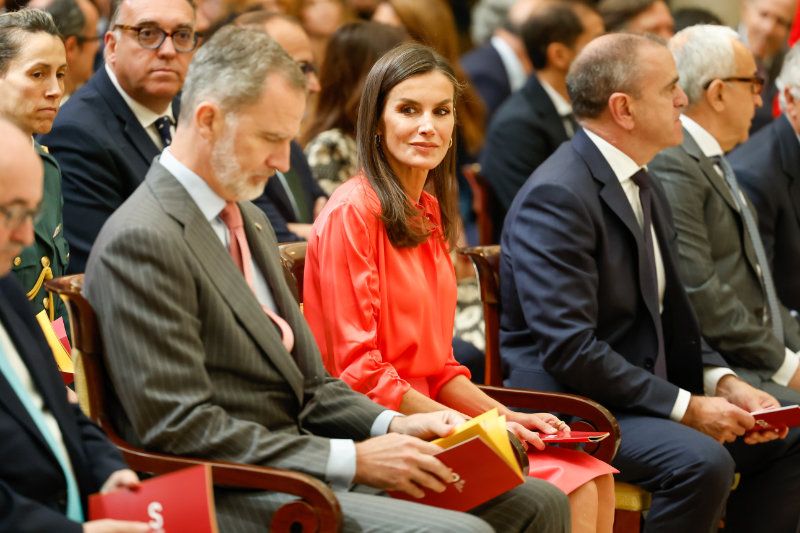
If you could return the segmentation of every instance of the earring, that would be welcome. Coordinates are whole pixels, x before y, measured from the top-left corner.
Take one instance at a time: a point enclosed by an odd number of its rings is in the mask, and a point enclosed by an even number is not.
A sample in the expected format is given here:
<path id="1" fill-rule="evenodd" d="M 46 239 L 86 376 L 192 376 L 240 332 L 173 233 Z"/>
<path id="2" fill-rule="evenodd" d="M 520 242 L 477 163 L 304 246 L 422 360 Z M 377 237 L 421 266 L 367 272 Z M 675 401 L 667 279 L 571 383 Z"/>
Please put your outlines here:
<path id="1" fill-rule="evenodd" d="M 453 143 L 453 138 L 451 137 L 449 141 L 449 148 L 452 147 Z"/>
<path id="2" fill-rule="evenodd" d="M 380 147 L 381 143 L 381 136 L 378 134 L 376 134 L 375 137 L 375 143 L 377 147 Z"/>

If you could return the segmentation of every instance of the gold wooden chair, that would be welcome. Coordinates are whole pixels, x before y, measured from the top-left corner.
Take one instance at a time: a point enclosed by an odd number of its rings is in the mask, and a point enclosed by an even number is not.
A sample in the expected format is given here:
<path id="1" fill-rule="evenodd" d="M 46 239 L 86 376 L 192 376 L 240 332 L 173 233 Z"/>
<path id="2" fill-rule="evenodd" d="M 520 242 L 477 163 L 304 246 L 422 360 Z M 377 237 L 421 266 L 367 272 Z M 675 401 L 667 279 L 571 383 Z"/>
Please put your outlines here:
<path id="1" fill-rule="evenodd" d="M 499 209 L 499 205 L 494 195 L 492 188 L 481 173 L 481 168 L 479 163 L 464 165 L 461 170 L 468 184 L 473 196 L 472 207 L 475 213 L 478 232 L 478 240 L 481 245 L 489 245 L 497 242 L 495 223 L 495 217 L 494 216 Z"/>
<path id="2" fill-rule="evenodd" d="M 103 356 L 103 345 L 96 315 L 82 293 L 83 274 L 54 279 L 46 283 L 47 289 L 57 294 L 65 301 L 69 315 L 72 333 L 73 357 L 76 363 L 76 386 L 82 409 L 88 417 L 101 427 L 112 443 L 116 445 L 131 468 L 139 473 L 162 474 L 190 466 L 203 464 L 211 466 L 212 478 L 215 485 L 286 493 L 299 498 L 282 506 L 274 514 L 268 530 L 284 532 L 294 531 L 328 533 L 339 531 L 341 526 L 341 512 L 339 504 L 331 489 L 322 481 L 302 473 L 266 467 L 221 461 L 214 461 L 150 452 L 132 445 L 117 434 L 107 410 L 106 396 L 113 393 L 106 371 Z"/>
<path id="3" fill-rule="evenodd" d="M 499 348 L 499 271 L 500 245 L 490 245 L 462 249 L 458 251 L 472 260 L 478 278 L 484 315 L 486 346 L 485 350 L 486 362 L 486 370 L 485 377 L 487 385 L 501 387 L 504 378 Z M 618 533 L 639 533 L 641 526 L 641 514 L 650 507 L 651 501 L 650 493 L 634 485 L 618 481 L 615 484 L 616 506 L 614 531 Z M 552 410 L 562 412 L 553 407 Z"/>

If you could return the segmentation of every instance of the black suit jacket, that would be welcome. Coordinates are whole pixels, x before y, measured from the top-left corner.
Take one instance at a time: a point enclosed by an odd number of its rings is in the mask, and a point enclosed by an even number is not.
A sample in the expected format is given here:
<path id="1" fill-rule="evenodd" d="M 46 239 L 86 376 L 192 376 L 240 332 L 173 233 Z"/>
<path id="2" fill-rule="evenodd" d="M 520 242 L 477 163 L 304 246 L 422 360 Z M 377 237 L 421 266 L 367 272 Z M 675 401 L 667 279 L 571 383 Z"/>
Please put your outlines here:
<path id="1" fill-rule="evenodd" d="M 490 124 L 481 158 L 481 171 L 491 185 L 504 211 L 508 209 L 517 193 L 528 178 L 568 137 L 561 118 L 558 114 L 550 98 L 535 75 L 532 75 L 521 90 L 513 94 L 500 108 Z M 495 227 L 501 227 L 503 220 L 495 220 Z"/>
<path id="2" fill-rule="evenodd" d="M 490 41 L 462 56 L 461 65 L 486 106 L 486 119 L 488 123 L 502 103 L 511 95 L 511 88 L 508 74 L 499 54 Z"/>
<path id="3" fill-rule="evenodd" d="M 510 369 L 509 385 L 548 390 L 567 390 L 584 395 L 615 409 L 668 418 L 680 387 L 702 395 L 702 365 L 727 366 L 722 358 L 702 343 L 699 328 L 674 266 L 676 235 L 671 222 L 671 214 L 662 190 L 654 184 L 653 221 L 664 262 L 666 281 L 663 311 L 659 317 L 659 301 L 645 295 L 639 276 L 647 258 L 643 252 L 643 234 L 616 175 L 586 133 L 580 130 L 570 143 L 562 145 L 534 174 L 521 190 L 509 211 L 502 238 L 501 279 L 501 352 Z M 662 322 L 669 381 L 654 376 L 653 370 L 658 348 L 656 321 Z"/>
<path id="4" fill-rule="evenodd" d="M 760 233 L 771 265 L 777 291 L 780 299 L 790 309 L 800 310 L 800 220 L 800 142 L 786 116 L 781 116 L 731 153 L 729 159 L 739 181 L 757 210 Z"/>
<path id="5" fill-rule="evenodd" d="M 64 228 L 71 252 L 68 273 L 83 273 L 89 252 L 100 229 L 107 219 L 142 182 L 153 160 L 162 151 L 153 142 L 116 89 L 104 68 L 100 68 L 89 81 L 68 100 L 59 112 L 51 132 L 40 139 L 47 146 L 60 165 L 63 177 L 64 215 Z M 177 97 L 173 104 L 173 113 L 176 118 L 179 114 Z"/>
<path id="6" fill-rule="evenodd" d="M 275 175 L 268 182 L 262 195 L 252 202 L 263 210 L 275 231 L 278 242 L 294 242 L 304 240 L 289 230 L 288 223 L 300 222 L 293 208 L 289 195 L 291 191 L 287 190 Z M 296 141 L 292 141 L 290 155 L 290 167 L 300 179 L 306 202 L 312 212 L 314 203 L 317 199 L 326 195 L 312 175 L 311 170 L 301 146 Z"/>
<path id="7" fill-rule="evenodd" d="M 81 525 L 66 519 L 66 485 L 61 468 L 49 447 L 5 377 L 0 373 L 0 455 L 3 459 L 0 463 L 0 531 L 28 532 L 59 531 L 81 531 Z M 86 510 L 86 499 L 89 494 L 97 492 L 111 473 L 126 467 L 115 447 L 108 442 L 102 432 L 83 415 L 77 405 L 70 404 L 66 399 L 65 388 L 40 328 L 33 318 L 30 305 L 16 279 L 8 275 L 0 279 L 0 321 L 10 337 L 26 366 L 47 408 L 57 421 L 74 470 Z"/>

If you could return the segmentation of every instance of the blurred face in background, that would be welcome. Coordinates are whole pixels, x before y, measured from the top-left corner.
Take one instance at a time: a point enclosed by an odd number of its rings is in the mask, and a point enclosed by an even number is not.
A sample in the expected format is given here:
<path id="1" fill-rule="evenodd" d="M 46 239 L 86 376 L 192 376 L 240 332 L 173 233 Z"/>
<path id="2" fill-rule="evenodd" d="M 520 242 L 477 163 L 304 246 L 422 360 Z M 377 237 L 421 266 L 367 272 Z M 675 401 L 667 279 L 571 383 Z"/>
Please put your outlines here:
<path id="1" fill-rule="evenodd" d="M 742 21 L 745 29 L 748 46 L 757 59 L 768 60 L 776 54 L 786 45 L 796 10 L 796 0 L 746 0 L 743 2 Z"/>
<path id="2" fill-rule="evenodd" d="M 673 36 L 674 32 L 674 21 L 670 11 L 665 2 L 659 0 L 651 5 L 650 7 L 633 18 L 627 23 L 626 28 L 629 31 L 642 34 L 647 33 L 653 34 L 667 40 Z"/>

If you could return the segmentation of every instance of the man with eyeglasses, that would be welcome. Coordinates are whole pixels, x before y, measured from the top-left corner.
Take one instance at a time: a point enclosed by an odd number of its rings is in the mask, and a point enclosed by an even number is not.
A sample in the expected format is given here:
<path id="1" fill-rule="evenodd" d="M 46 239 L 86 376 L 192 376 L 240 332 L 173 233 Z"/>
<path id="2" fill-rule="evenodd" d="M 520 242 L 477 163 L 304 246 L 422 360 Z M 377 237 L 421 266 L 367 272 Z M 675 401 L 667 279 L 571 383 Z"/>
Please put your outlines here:
<path id="1" fill-rule="evenodd" d="M 777 298 L 768 260 L 757 226 L 752 205 L 740 188 L 735 173 L 724 154 L 746 139 L 755 109 L 762 105 L 760 93 L 762 86 L 753 56 L 734 31 L 726 27 L 697 25 L 679 32 L 670 40 L 670 47 L 678 67 L 681 85 L 688 97 L 688 106 L 681 117 L 684 129 L 684 140 L 681 146 L 665 150 L 653 159 L 650 169 L 663 186 L 672 209 L 677 233 L 680 275 L 700 324 L 702 334 L 713 348 L 725 358 L 732 370 L 720 368 L 713 378 L 722 383 L 733 372 L 748 383 L 767 392 L 783 402 L 800 403 L 800 372 L 797 351 L 800 347 L 800 326 Z"/>
<path id="2" fill-rule="evenodd" d="M 275 178 L 267 183 L 263 194 L 252 201 L 265 212 L 276 234 L 278 242 L 290 242 L 306 240 L 310 233 L 312 222 L 321 211 L 327 201 L 327 196 L 312 175 L 308 162 L 300 144 L 295 139 L 290 146 L 290 168 L 286 173 L 276 172 Z M 300 67 L 306 78 L 308 94 L 317 94 L 320 90 L 320 84 L 314 62 L 311 42 L 299 21 L 289 15 L 263 10 L 246 13 L 238 17 L 235 22 L 238 26 L 255 28 L 263 30 L 275 40 Z"/>
<path id="3" fill-rule="evenodd" d="M 94 241 L 104 222 L 141 183 L 152 161 L 171 140 L 179 110 L 176 96 L 181 89 L 188 67 L 198 43 L 198 36 L 194 29 L 195 9 L 192 0 L 121 0 L 115 3 L 105 40 L 105 64 L 63 107 L 51 133 L 42 138 L 62 167 L 63 179 L 65 233 L 71 248 L 70 272 L 82 272 Z"/>

